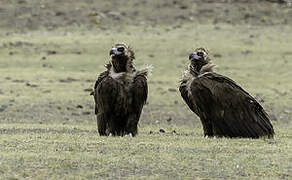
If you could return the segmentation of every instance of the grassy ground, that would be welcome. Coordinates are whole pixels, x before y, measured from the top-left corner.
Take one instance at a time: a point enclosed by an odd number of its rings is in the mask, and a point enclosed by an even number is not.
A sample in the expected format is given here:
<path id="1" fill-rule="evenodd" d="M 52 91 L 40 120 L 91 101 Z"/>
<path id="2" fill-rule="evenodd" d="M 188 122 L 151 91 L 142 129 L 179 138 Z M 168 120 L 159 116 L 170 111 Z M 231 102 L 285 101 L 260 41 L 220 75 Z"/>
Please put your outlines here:
<path id="1" fill-rule="evenodd" d="M 171 133 L 171 128 L 166 128 L 167 133 L 155 133 L 149 134 L 150 130 L 158 128 L 154 126 L 142 127 L 140 134 L 137 138 L 123 137 L 97 137 L 95 128 L 91 126 L 77 125 L 48 125 L 10 124 L 1 126 L 1 157 L 0 171 L 2 179 L 45 179 L 49 178 L 54 179 L 118 179 L 122 178 L 131 179 L 214 179 L 241 179 L 245 178 L 252 179 L 262 178 L 267 179 L 288 179 L 291 174 L 291 138 L 287 129 L 283 129 L 274 140 L 226 139 L 204 139 L 201 135 L 199 129 L 182 126 L 176 129 L 177 133 Z"/>
<path id="2" fill-rule="evenodd" d="M 112 31 L 99 31 L 95 32 L 83 30 L 67 33 L 61 30 L 54 32 L 37 32 L 2 36 L 0 52 L 3 56 L 0 60 L 2 77 L 0 79 L 4 86 L 1 86 L 1 102 L 10 108 L 1 113 L 6 117 L 8 122 L 45 122 L 66 123 L 67 121 L 92 122 L 92 108 L 93 102 L 88 91 L 83 90 L 92 87 L 98 73 L 106 69 L 102 66 L 109 60 L 108 51 L 115 42 L 126 42 L 134 47 L 137 56 L 136 63 L 137 67 L 141 67 L 145 64 L 153 64 L 154 68 L 153 75 L 149 80 L 149 103 L 145 109 L 146 122 L 165 121 L 171 117 L 178 124 L 193 124 L 193 116 L 185 105 L 180 96 L 177 89 L 181 76 L 188 63 L 188 55 L 194 47 L 202 46 L 207 47 L 212 54 L 213 61 L 218 65 L 217 72 L 229 76 L 258 98 L 273 118 L 289 124 L 291 115 L 291 94 L 292 90 L 291 73 L 292 64 L 290 60 L 292 54 L 290 47 L 292 39 L 289 35 L 291 27 L 267 27 L 263 29 L 259 27 L 253 27 L 221 25 L 219 30 L 213 25 L 187 25 L 179 29 L 168 31 L 162 27 L 158 28 L 143 29 L 133 26 L 129 27 L 122 32 Z"/>
<path id="3" fill-rule="evenodd" d="M 122 7 L 120 19 L 116 19 L 117 14 L 112 16 L 106 9 L 112 8 L 113 4 L 102 3 L 95 11 L 103 9 L 104 19 L 95 19 L 81 24 L 91 10 L 89 1 L 78 1 L 67 9 L 62 9 L 62 1 L 47 1 L 44 7 L 36 1 L 3 1 L 0 11 L 3 20 L 0 24 L 0 179 L 117 179 L 121 178 L 130 179 L 212 179 L 290 179 L 292 172 L 292 135 L 291 130 L 292 108 L 292 49 L 291 27 L 289 23 L 290 9 L 272 3 L 264 4 L 236 4 L 236 8 L 230 8 L 227 14 L 216 16 L 219 11 L 234 4 L 214 3 L 193 4 L 185 9 L 184 5 L 192 2 L 187 1 L 171 6 L 169 2 L 153 4 L 135 4 L 135 0 L 127 4 L 115 4 Z M 181 98 L 177 89 L 182 73 L 188 64 L 188 54 L 199 45 L 209 49 L 213 60 L 218 65 L 216 71 L 232 78 L 259 100 L 270 115 L 276 132 L 275 140 L 225 139 L 203 139 L 202 128 L 198 119 L 187 107 Z M 135 50 L 137 59 L 135 63 L 138 68 L 146 64 L 154 64 L 153 74 L 149 79 L 149 97 L 141 118 L 139 136 L 134 138 L 126 137 L 99 137 L 96 131 L 96 122 L 93 112 L 93 100 L 88 91 L 92 87 L 98 73 L 104 70 L 103 66 L 109 59 L 108 52 L 112 44 L 121 41 L 130 44 Z M 64 18 L 49 16 L 45 21 L 46 13 L 56 8 L 63 13 Z M 204 17 L 191 11 L 192 7 L 201 12 L 206 11 L 208 16 Z M 153 9 L 164 9 L 163 13 L 148 14 Z M 5 8 L 14 10 L 15 18 L 5 12 Z M 84 15 L 77 17 L 78 13 L 77 7 L 82 7 Z M 39 13 L 39 23 L 30 12 Z M 139 9 L 139 14 L 135 18 L 133 6 Z M 241 17 L 247 12 L 251 15 L 247 20 Z M 186 18 L 175 19 L 181 12 Z M 77 25 L 69 21 L 76 16 Z M 10 26 L 8 19 L 17 26 Z M 46 22 L 54 24 L 53 29 Z M 236 13 L 239 8 L 243 14 Z M 276 18 L 282 14 L 284 19 Z M 166 133 L 158 132 L 165 129 Z M 31 26 L 27 22 L 31 19 Z"/>

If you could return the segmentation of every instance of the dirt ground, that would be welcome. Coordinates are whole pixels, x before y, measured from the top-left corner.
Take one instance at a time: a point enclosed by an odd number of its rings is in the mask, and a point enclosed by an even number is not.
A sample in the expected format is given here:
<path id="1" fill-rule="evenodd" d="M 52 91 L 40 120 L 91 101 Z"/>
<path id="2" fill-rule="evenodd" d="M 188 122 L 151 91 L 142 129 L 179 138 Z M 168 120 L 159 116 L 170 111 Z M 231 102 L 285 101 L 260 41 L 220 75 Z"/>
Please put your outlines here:
<path id="1" fill-rule="evenodd" d="M 54 96 L 58 90 L 61 94 L 67 91 L 66 88 L 78 88 L 83 97 L 89 92 L 94 82 L 92 74 L 96 74 L 103 68 L 93 69 L 90 61 L 87 67 L 81 68 L 84 78 L 73 74 L 85 64 L 63 61 L 69 57 L 75 59 L 81 57 L 89 60 L 97 55 L 104 52 L 103 46 L 110 47 L 113 39 L 125 39 L 139 37 L 142 44 L 149 43 L 148 53 L 143 55 L 146 63 L 150 63 L 160 67 L 168 67 L 164 59 L 156 64 L 155 58 L 164 58 L 163 51 L 155 53 L 156 39 L 165 44 L 170 49 L 175 47 L 171 43 L 181 39 L 199 38 L 201 43 L 205 44 L 207 38 L 217 34 L 226 38 L 215 40 L 213 44 L 206 45 L 214 48 L 214 59 L 225 59 L 222 54 L 228 58 L 238 57 L 236 50 L 241 52 L 240 57 L 254 55 L 250 61 L 259 56 L 251 50 L 259 43 L 270 42 L 278 38 L 280 44 L 285 43 L 285 36 L 290 32 L 283 33 L 281 27 L 289 27 L 292 23 L 292 10 L 290 1 L 268 1 L 236 0 L 206 1 L 196 0 L 170 1 L 122 0 L 118 1 L 68 0 L 64 1 L 54 0 L 49 1 L 3 0 L 0 7 L 0 24 L 2 40 L 1 51 L 2 55 L 2 83 L 4 87 L 0 89 L 0 96 L 2 100 L 0 107 L 1 119 L 5 122 L 33 122 L 44 123 L 61 121 L 62 123 L 79 122 L 90 122 L 94 121 L 92 100 L 89 96 L 86 100 L 76 98 L 76 94 L 72 93 L 66 100 L 55 96 L 48 100 L 41 100 L 35 97 L 33 93 Z M 185 67 L 185 57 L 192 45 L 186 47 L 182 45 L 180 52 L 175 52 L 182 61 L 174 65 L 178 75 L 172 80 L 154 78 L 150 79 L 150 85 L 155 92 L 150 89 L 150 99 L 158 99 L 147 105 L 144 112 L 145 123 L 151 123 L 160 122 L 180 124 L 193 124 L 193 115 L 181 100 L 177 90 L 180 73 Z M 246 78 L 243 82 L 257 89 L 253 93 L 264 104 L 271 116 L 272 120 L 280 119 L 287 123 L 292 111 L 287 98 L 284 103 L 272 100 L 274 96 L 286 96 L 292 93 L 288 89 L 284 90 L 272 87 L 273 93 L 269 95 L 264 93 L 250 82 L 249 74 L 244 69 L 239 69 L 240 74 L 247 73 Z M 220 42 L 227 41 L 229 32 L 236 41 L 242 43 L 244 48 L 234 50 L 232 46 L 227 47 L 228 55 L 214 47 Z M 45 74 L 49 73 L 47 83 L 54 82 L 51 88 L 45 88 L 34 82 L 40 81 L 40 77 L 35 76 L 33 67 L 40 71 L 44 69 Z M 63 74 L 49 74 L 50 70 L 59 72 L 60 61 L 73 70 L 71 75 Z M 86 40 L 88 34 L 93 36 L 98 33 L 106 42 L 99 42 L 101 38 L 97 39 L 96 43 L 101 46 L 96 50 L 93 46 L 97 46 L 92 42 Z M 291 52 L 282 47 L 283 63 L 287 63 Z M 218 61 L 223 67 L 222 72 L 229 73 L 228 60 Z M 27 74 L 14 73 L 19 67 L 27 67 Z M 74 39 L 69 37 L 71 33 L 80 33 L 85 38 Z M 171 102 L 162 98 L 156 94 L 172 96 Z M 242 33 L 233 33 L 227 28 L 236 29 Z M 202 28 L 205 33 L 203 34 L 195 28 Z M 260 37 L 261 33 L 265 35 L 262 42 Z M 162 72 L 165 70 L 157 68 L 156 72 Z M 19 102 L 21 98 L 30 98 L 27 100 Z M 245 38 L 245 30 L 250 31 Z M 26 87 L 24 92 L 19 85 Z M 60 89 L 56 90 L 51 89 L 55 86 Z M 42 36 L 48 36 L 47 40 Z M 272 44 L 270 48 L 277 46 Z M 234 73 L 235 77 L 241 77 Z M 103 59 L 100 64 L 104 63 Z M 237 64 L 236 68 L 241 65 Z"/>
<path id="2" fill-rule="evenodd" d="M 21 32 L 42 29 L 51 31 L 61 27 L 83 27 L 89 29 L 93 29 L 97 28 L 104 29 L 109 29 L 118 28 L 129 25 L 144 26 L 149 26 L 153 27 L 157 26 L 166 25 L 173 27 L 179 27 L 186 23 L 201 24 L 205 24 L 214 23 L 212 24 L 225 23 L 235 25 L 239 24 L 261 26 L 270 25 L 279 26 L 287 24 L 292 24 L 292 15 L 291 6 L 292 2 L 281 0 L 261 0 L 257 1 L 249 0 L 210 0 L 206 1 L 200 0 L 166 0 L 158 1 L 136 0 L 105 1 L 83 0 L 52 0 L 48 1 L 26 0 L 2 0 L 0 10 L 0 29 L 12 32 Z"/>

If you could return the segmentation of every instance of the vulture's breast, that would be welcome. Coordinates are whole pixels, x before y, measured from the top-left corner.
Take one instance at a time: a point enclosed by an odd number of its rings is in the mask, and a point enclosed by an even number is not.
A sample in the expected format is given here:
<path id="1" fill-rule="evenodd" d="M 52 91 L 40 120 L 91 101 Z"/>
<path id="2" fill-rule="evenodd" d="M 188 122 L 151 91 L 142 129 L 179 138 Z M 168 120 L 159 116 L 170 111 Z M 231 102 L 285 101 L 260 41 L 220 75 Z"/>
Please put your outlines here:
<path id="1" fill-rule="evenodd" d="M 134 76 L 134 74 L 132 73 L 124 72 L 116 73 L 112 71 L 111 71 L 110 75 L 113 79 L 115 81 L 119 84 L 120 88 L 120 95 L 124 100 L 127 104 L 131 104 L 132 102 L 132 95 L 131 90 L 133 86 Z"/>

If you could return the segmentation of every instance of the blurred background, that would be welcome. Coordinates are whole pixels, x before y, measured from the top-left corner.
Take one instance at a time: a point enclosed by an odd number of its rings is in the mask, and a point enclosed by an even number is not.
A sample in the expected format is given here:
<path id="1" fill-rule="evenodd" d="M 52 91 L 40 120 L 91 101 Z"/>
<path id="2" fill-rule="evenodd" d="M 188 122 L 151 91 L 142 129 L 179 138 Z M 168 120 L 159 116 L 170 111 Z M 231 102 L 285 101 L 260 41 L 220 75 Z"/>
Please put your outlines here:
<path id="1" fill-rule="evenodd" d="M 114 43 L 124 42 L 132 46 L 136 53 L 135 65 L 139 68 L 147 64 L 152 64 L 154 68 L 153 73 L 149 80 L 149 96 L 147 104 L 144 109 L 140 124 L 153 124 L 184 125 L 200 127 L 201 125 L 198 119 L 188 108 L 181 98 L 178 90 L 179 82 L 188 63 L 188 54 L 196 47 L 206 47 L 210 52 L 213 62 L 218 65 L 215 71 L 231 78 L 249 92 L 262 104 L 269 114 L 276 129 L 280 127 L 291 127 L 292 105 L 292 1 L 284 0 L 164 0 L 157 1 L 137 0 L 115 0 L 110 1 L 92 0 L 1 0 L 0 13 L 0 123 L 54 123 L 71 124 L 86 123 L 96 125 L 93 104 L 93 99 L 89 94 L 98 74 L 105 70 L 104 65 L 109 59 L 109 50 Z"/>

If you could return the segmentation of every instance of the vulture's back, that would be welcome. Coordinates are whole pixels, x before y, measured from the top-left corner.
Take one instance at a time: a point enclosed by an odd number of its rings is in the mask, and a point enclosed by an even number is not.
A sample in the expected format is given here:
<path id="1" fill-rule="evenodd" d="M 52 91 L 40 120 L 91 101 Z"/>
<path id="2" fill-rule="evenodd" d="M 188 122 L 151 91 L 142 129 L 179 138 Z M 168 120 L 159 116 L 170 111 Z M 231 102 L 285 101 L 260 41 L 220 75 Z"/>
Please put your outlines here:
<path id="1" fill-rule="evenodd" d="M 238 137 L 247 137 L 256 138 L 263 136 L 273 137 L 274 133 L 273 127 L 267 114 L 259 103 L 247 92 L 238 85 L 232 80 L 226 77 L 212 72 L 208 72 L 191 79 L 188 87 L 180 89 L 183 96 L 188 105 L 194 109 L 200 117 L 202 121 L 206 121 L 211 122 L 211 128 L 215 136 Z M 188 94 L 182 93 L 186 90 Z"/>

